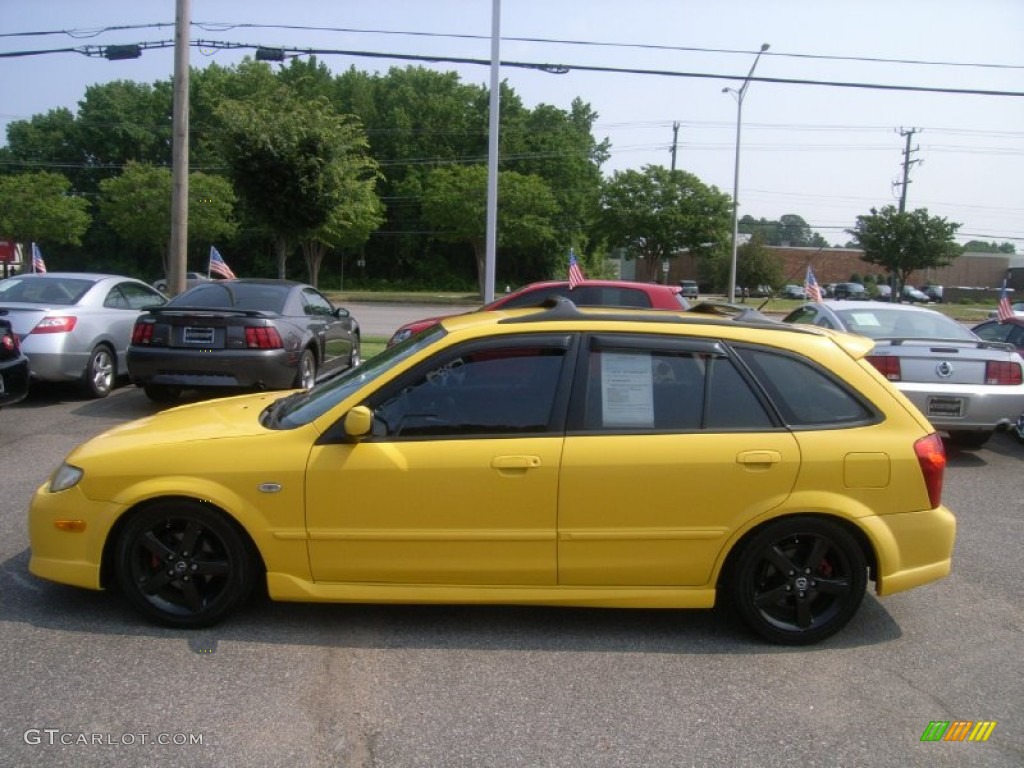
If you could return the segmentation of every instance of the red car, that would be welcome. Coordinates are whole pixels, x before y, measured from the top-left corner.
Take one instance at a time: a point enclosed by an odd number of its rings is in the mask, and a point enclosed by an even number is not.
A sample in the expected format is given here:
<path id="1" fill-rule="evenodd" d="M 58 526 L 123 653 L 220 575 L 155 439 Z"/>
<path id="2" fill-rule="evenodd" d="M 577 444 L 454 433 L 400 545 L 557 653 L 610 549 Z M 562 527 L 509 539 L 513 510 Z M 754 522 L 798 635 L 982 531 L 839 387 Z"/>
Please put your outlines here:
<path id="1" fill-rule="evenodd" d="M 537 306 L 550 297 L 557 296 L 568 297 L 576 306 L 589 307 L 598 306 L 672 310 L 678 311 L 690 308 L 682 293 L 682 288 L 678 286 L 615 280 L 585 280 L 570 290 L 568 281 L 553 281 L 533 283 L 501 297 L 475 311 L 484 311 Z M 440 322 L 444 316 L 428 318 L 410 323 L 399 328 L 388 341 L 388 346 L 396 344 L 415 334 Z"/>

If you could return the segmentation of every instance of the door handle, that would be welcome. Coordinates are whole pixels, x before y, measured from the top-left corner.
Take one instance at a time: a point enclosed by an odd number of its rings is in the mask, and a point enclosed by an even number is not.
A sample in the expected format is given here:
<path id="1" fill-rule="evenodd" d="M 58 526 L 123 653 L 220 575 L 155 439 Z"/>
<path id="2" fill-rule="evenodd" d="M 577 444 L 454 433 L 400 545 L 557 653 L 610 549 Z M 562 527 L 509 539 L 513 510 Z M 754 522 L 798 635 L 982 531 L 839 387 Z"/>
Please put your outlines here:
<path id="1" fill-rule="evenodd" d="M 740 453 L 737 457 L 737 462 L 746 465 L 753 465 L 766 467 L 781 462 L 782 458 L 781 453 L 771 450 L 753 450 Z"/>
<path id="2" fill-rule="evenodd" d="M 541 460 L 539 456 L 531 455 L 505 455 L 494 457 L 491 462 L 491 468 L 499 470 L 513 470 L 520 469 L 522 470 L 534 468 L 541 466 Z"/>

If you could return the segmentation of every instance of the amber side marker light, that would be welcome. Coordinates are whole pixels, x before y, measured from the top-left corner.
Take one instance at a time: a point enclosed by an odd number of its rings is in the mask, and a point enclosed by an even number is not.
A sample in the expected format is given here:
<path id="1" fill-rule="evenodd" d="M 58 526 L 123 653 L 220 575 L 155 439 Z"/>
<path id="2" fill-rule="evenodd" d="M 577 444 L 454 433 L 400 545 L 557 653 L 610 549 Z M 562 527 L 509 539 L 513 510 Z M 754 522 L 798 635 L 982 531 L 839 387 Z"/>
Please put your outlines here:
<path id="1" fill-rule="evenodd" d="M 69 532 L 83 532 L 86 528 L 86 522 L 83 520 L 55 520 L 54 523 L 55 528 L 62 531 Z"/>

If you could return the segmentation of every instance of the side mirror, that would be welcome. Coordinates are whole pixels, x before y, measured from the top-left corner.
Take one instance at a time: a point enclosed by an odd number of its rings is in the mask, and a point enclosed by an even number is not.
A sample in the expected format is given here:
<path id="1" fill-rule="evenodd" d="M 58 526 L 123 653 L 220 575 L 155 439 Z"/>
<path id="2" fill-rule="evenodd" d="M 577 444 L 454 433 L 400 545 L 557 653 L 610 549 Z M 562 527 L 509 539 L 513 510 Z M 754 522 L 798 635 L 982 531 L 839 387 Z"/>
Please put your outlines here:
<path id="1" fill-rule="evenodd" d="M 361 439 L 367 436 L 371 433 L 373 424 L 373 413 L 370 408 L 363 406 L 356 406 L 349 411 L 344 418 L 344 430 L 346 435 L 350 438 L 357 440 Z"/>

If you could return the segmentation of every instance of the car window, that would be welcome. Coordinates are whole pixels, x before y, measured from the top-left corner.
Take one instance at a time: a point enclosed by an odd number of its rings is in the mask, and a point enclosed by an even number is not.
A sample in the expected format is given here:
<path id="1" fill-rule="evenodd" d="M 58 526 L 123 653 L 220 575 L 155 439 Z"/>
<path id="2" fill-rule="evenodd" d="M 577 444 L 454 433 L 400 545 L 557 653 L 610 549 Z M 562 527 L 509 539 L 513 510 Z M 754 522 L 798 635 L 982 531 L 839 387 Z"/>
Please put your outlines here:
<path id="1" fill-rule="evenodd" d="M 306 314 L 317 316 L 329 316 L 334 314 L 334 307 L 327 299 L 314 289 L 310 288 L 303 288 L 302 293 Z"/>
<path id="2" fill-rule="evenodd" d="M 789 355 L 757 348 L 738 347 L 736 351 L 753 373 L 774 403 L 785 422 L 792 427 L 846 426 L 873 422 L 876 418 L 874 411 L 847 387 L 811 362 Z"/>
<path id="3" fill-rule="evenodd" d="M 78 303 L 88 290 L 96 283 L 92 280 L 58 277 L 19 277 L 15 276 L 0 282 L 0 300 L 7 302 L 41 303 L 70 306 Z"/>
<path id="4" fill-rule="evenodd" d="M 375 417 L 374 436 L 378 438 L 421 438 L 448 436 L 504 436 L 547 432 L 551 427 L 553 411 L 568 344 L 559 343 L 553 346 L 524 346 L 505 342 L 501 344 L 476 345 L 463 352 L 448 354 L 423 366 L 389 393 L 384 393 L 371 403 Z"/>
<path id="5" fill-rule="evenodd" d="M 917 338 L 940 339 L 975 339 L 973 333 L 955 321 L 940 313 L 923 310 L 911 310 L 895 308 L 877 308 L 864 307 L 839 310 L 838 313 L 849 331 L 872 338 Z"/>
<path id="6" fill-rule="evenodd" d="M 242 283 L 213 281 L 198 285 L 181 294 L 169 303 L 174 306 L 219 308 L 226 307 L 233 307 L 241 309 L 267 311 L 278 313 L 282 312 L 290 290 L 290 286 L 265 283 Z"/>
<path id="7" fill-rule="evenodd" d="M 795 310 L 784 318 L 784 322 L 793 323 L 814 324 L 816 318 L 818 314 L 817 310 L 809 306 L 803 306 Z"/>
<path id="8" fill-rule="evenodd" d="M 1009 342 L 1012 331 L 1020 328 L 1014 324 L 993 322 L 983 324 L 975 327 L 973 331 L 976 335 L 985 340 L 990 341 Z"/>
<path id="9" fill-rule="evenodd" d="M 502 309 L 507 309 L 540 306 L 546 299 L 552 297 L 565 296 L 569 295 L 569 290 L 567 285 L 561 286 L 552 286 L 547 288 L 529 291 L 523 294 L 503 302 L 500 305 Z M 493 308 L 491 304 L 483 309 Z"/>
<path id="10" fill-rule="evenodd" d="M 147 307 L 164 304 L 167 300 L 157 292 L 136 283 L 124 282 L 116 285 L 110 289 L 104 301 L 104 307 L 108 308 L 141 310 Z"/>
<path id="11" fill-rule="evenodd" d="M 572 291 L 567 295 L 578 306 L 650 308 L 651 304 L 650 298 L 646 292 L 642 290 L 618 286 L 583 286 Z"/>
<path id="12" fill-rule="evenodd" d="M 637 343 L 621 343 L 605 338 L 594 338 L 585 365 L 586 374 L 582 427 L 584 431 L 625 431 L 764 430 L 774 427 L 771 415 L 731 360 L 723 352 L 659 344 L 653 347 Z"/>

